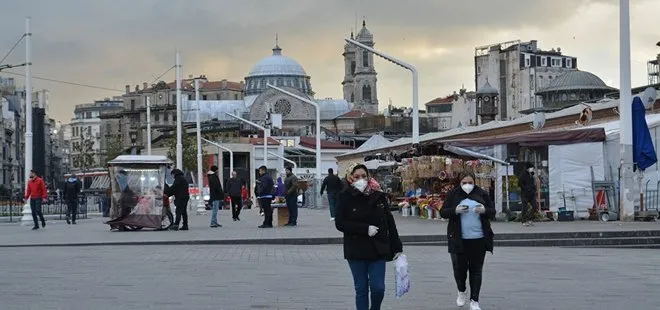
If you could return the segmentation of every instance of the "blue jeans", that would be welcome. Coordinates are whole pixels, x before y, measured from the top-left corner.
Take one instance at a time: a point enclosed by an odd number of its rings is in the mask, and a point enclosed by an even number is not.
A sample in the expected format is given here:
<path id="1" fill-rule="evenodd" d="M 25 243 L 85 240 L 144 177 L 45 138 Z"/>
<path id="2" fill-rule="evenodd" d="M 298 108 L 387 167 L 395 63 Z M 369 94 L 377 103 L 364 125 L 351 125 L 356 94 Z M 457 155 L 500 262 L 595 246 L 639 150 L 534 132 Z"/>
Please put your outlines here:
<path id="1" fill-rule="evenodd" d="M 331 218 L 335 218 L 336 209 L 336 205 L 338 193 L 330 192 L 327 193 L 328 197 L 328 201 L 329 205 L 330 213 Z"/>
<path id="2" fill-rule="evenodd" d="M 293 196 L 286 197 L 286 203 L 287 207 L 289 210 L 289 218 L 288 223 L 293 225 L 297 225 L 298 211 L 297 198 L 295 195 L 291 195 Z"/>
<path id="3" fill-rule="evenodd" d="M 384 260 L 369 261 L 365 260 L 348 260 L 349 266 L 351 270 L 353 277 L 356 295 L 355 300 L 357 310 L 380 310 L 385 293 L 385 281 L 386 261 Z M 369 293 L 371 293 L 371 308 L 369 308 Z"/>
<path id="4" fill-rule="evenodd" d="M 218 218 L 218 212 L 221 201 L 219 200 L 216 200 L 212 201 L 212 208 L 211 223 L 212 227 L 214 225 L 218 225 L 217 216 Z"/>

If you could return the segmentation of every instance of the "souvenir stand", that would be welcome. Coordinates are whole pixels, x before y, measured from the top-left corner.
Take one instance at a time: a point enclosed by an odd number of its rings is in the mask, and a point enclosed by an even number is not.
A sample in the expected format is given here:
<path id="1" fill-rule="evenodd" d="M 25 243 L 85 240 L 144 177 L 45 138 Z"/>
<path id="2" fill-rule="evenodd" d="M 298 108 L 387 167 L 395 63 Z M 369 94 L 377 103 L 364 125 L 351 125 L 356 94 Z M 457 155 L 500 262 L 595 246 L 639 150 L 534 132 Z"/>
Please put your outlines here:
<path id="1" fill-rule="evenodd" d="M 403 165 L 397 169 L 397 173 L 401 175 L 405 196 L 397 199 L 402 210 L 402 216 L 417 216 L 427 219 L 440 219 L 439 212 L 442 208 L 444 200 L 447 194 L 457 183 L 459 174 L 466 169 L 473 171 L 476 177 L 475 184 L 487 191 L 492 187 L 493 173 L 493 164 L 492 160 L 474 159 L 463 157 L 444 155 L 433 155 L 408 158 L 402 160 Z"/>

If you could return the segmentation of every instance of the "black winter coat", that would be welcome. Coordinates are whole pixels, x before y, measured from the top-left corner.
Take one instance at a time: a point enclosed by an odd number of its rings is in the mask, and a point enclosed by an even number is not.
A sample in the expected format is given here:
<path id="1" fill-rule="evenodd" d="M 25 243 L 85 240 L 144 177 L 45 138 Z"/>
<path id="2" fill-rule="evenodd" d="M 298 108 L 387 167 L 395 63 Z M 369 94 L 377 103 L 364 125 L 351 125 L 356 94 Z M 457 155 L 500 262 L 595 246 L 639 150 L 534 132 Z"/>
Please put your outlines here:
<path id="1" fill-rule="evenodd" d="M 460 215 L 456 214 L 456 208 L 462 200 L 469 198 L 482 204 L 485 208 L 486 212 L 480 216 L 487 251 L 493 252 L 494 240 L 494 234 L 491 227 L 490 220 L 495 218 L 496 210 L 493 202 L 490 198 L 488 192 L 477 186 L 476 185 L 469 195 L 464 192 L 461 187 L 456 187 L 449 192 L 446 197 L 442 208 L 440 212 L 442 218 L 449 219 L 447 228 L 448 248 L 449 253 L 463 253 L 462 231 Z"/>
<path id="2" fill-rule="evenodd" d="M 209 201 L 222 201 L 224 198 L 224 193 L 219 177 L 216 173 L 209 173 L 211 174 L 207 174 L 209 189 Z"/>
<path id="3" fill-rule="evenodd" d="M 237 176 L 236 178 L 232 177 L 227 180 L 225 190 L 228 195 L 232 197 L 241 197 L 242 191 L 242 182 Z"/>
<path id="4" fill-rule="evenodd" d="M 165 195 L 170 197 L 174 196 L 175 202 L 179 201 L 183 202 L 183 200 L 190 198 L 189 191 L 189 185 L 183 174 L 179 174 L 174 177 L 173 184 L 165 189 Z"/>
<path id="5" fill-rule="evenodd" d="M 386 194 L 379 192 L 374 192 L 368 196 L 361 193 L 352 187 L 346 187 L 339 193 L 335 223 L 337 229 L 344 233 L 344 258 L 351 260 L 391 260 L 394 254 L 402 251 L 402 244 L 394 220 L 387 203 Z M 368 237 L 368 227 L 371 225 L 378 227 L 378 233 L 373 237 Z"/>

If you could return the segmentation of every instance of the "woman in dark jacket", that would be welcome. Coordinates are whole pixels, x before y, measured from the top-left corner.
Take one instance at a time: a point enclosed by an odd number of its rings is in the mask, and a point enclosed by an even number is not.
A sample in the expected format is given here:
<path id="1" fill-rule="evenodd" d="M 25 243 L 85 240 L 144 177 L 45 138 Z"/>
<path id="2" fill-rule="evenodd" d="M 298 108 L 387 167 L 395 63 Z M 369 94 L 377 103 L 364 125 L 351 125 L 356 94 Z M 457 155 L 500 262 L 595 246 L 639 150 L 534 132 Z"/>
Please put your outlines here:
<path id="1" fill-rule="evenodd" d="M 386 195 L 381 191 L 375 180 L 369 178 L 367 168 L 363 165 L 357 165 L 351 171 L 351 175 L 348 179 L 351 185 L 346 187 L 339 193 L 335 223 L 337 229 L 344 233 L 344 256 L 348 261 L 353 277 L 356 294 L 356 310 L 379 310 L 385 293 L 385 275 L 386 261 L 392 261 L 402 253 L 402 246 L 394 220 L 387 203 Z M 371 295 L 371 307 L 370 309 L 369 291 Z"/>
<path id="2" fill-rule="evenodd" d="M 494 235 L 489 221 L 494 218 L 496 211 L 494 205 L 487 192 L 474 184 L 476 179 L 474 173 L 465 170 L 459 177 L 459 185 L 450 191 L 445 199 L 443 207 L 440 213 L 443 218 L 449 219 L 447 228 L 448 242 L 448 248 L 452 261 L 454 276 L 458 289 L 457 305 L 460 307 L 466 305 L 468 296 L 466 292 L 466 279 L 469 271 L 470 295 L 470 310 L 480 310 L 479 301 L 479 296 L 482 278 L 482 270 L 486 251 L 493 252 L 493 239 Z"/>

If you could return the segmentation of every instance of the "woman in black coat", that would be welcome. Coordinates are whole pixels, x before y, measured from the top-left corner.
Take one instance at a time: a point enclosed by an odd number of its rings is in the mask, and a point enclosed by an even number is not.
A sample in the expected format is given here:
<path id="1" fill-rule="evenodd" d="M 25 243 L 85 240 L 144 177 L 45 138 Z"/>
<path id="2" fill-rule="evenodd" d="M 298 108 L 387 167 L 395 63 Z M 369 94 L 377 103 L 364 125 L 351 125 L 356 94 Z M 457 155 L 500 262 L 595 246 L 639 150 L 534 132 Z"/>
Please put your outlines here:
<path id="1" fill-rule="evenodd" d="M 385 275 L 386 261 L 392 261 L 402 253 L 402 244 L 394 220 L 387 203 L 386 194 L 381 191 L 377 183 L 369 177 L 367 168 L 363 165 L 357 165 L 352 169 L 347 181 L 350 186 L 345 186 L 339 194 L 337 206 L 335 224 L 337 229 L 344 233 L 344 256 L 348 261 L 353 277 L 356 294 L 356 310 L 379 310 L 385 293 Z"/>
<path id="2" fill-rule="evenodd" d="M 489 221 L 494 218 L 496 211 L 494 205 L 487 192 L 474 184 L 476 179 L 474 173 L 465 170 L 459 177 L 459 185 L 448 193 L 440 213 L 443 218 L 449 219 L 447 228 L 448 242 L 448 248 L 452 261 L 454 276 L 458 290 L 457 304 L 460 308 L 468 302 L 468 296 L 466 292 L 466 279 L 469 271 L 470 295 L 470 310 L 480 310 L 479 301 L 479 296 L 482 278 L 482 270 L 486 252 L 493 252 L 493 239 L 494 235 Z"/>

